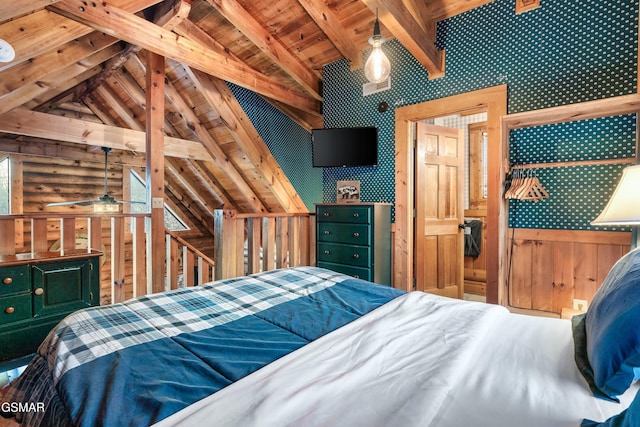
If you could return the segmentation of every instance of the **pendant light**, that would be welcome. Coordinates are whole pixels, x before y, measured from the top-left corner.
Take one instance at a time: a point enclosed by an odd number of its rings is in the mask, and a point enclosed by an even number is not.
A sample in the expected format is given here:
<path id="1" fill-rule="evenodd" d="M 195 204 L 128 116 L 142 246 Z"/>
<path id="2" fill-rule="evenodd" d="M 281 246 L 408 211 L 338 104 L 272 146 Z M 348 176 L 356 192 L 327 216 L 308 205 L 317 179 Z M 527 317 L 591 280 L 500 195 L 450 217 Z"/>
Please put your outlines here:
<path id="1" fill-rule="evenodd" d="M 367 80 L 373 83 L 380 83 L 387 79 L 390 73 L 390 62 L 380 47 L 384 43 L 385 39 L 380 33 L 380 27 L 378 19 L 378 12 L 376 8 L 376 20 L 374 26 L 374 31 L 373 36 L 369 39 L 369 43 L 373 46 L 371 53 L 366 62 L 364 68 L 364 73 Z"/>

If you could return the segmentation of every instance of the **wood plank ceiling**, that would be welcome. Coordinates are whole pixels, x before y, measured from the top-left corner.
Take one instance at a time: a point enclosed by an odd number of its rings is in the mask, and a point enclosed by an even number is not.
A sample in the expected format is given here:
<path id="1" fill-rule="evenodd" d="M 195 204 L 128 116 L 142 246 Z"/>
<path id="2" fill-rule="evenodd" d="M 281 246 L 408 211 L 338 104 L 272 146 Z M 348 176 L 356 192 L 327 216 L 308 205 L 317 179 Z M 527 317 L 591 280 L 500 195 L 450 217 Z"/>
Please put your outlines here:
<path id="1" fill-rule="evenodd" d="M 0 38 L 10 43 L 17 53 L 14 61 L 0 64 L 0 151 L 62 157 L 73 160 L 100 159 L 99 145 L 114 147 L 113 162 L 144 167 L 145 133 L 145 61 L 149 51 L 166 57 L 165 118 L 165 191 L 176 207 L 205 224 L 212 223 L 212 210 L 223 206 L 245 212 L 293 212 L 307 210 L 224 81 L 231 82 L 256 92 L 305 128 L 322 127 L 321 102 L 322 66 L 345 57 L 353 70 L 362 66 L 362 51 L 368 48 L 377 9 L 385 38 L 398 38 L 434 77 L 444 73 L 444 54 L 434 49 L 435 21 L 490 2 L 489 0 L 112 0 L 99 2 L 86 0 L 24 0 L 0 3 Z"/>

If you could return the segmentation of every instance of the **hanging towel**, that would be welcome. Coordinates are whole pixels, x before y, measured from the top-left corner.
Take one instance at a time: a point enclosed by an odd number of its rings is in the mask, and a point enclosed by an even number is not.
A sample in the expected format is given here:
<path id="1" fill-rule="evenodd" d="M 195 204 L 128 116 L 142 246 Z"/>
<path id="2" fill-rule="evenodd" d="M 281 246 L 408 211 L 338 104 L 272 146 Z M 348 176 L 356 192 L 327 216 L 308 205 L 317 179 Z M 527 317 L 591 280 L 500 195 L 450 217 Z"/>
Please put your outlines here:
<path id="1" fill-rule="evenodd" d="M 478 220 L 466 220 L 465 223 L 464 250 L 464 255 L 474 257 L 474 258 L 479 256 L 481 250 L 482 234 L 482 221 Z"/>

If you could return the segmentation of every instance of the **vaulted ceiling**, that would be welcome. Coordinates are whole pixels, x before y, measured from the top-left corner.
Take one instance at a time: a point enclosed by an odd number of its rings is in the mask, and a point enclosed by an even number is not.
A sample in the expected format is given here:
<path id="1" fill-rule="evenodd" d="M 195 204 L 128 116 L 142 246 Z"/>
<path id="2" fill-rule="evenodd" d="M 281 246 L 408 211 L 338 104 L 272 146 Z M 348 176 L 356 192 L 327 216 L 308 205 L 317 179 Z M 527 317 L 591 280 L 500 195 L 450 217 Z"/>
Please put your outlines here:
<path id="1" fill-rule="evenodd" d="M 225 81 L 254 91 L 307 130 L 322 126 L 322 66 L 345 57 L 353 70 L 362 67 L 362 53 L 368 48 L 377 9 L 385 38 L 397 38 L 428 71 L 431 78 L 445 74 L 444 53 L 435 49 L 435 22 L 484 4 L 492 0 L 310 0 L 24 0 L 0 3 L 0 37 L 15 48 L 15 60 L 0 64 L 0 151 L 52 156 L 51 140 L 59 147 L 53 155 L 71 158 L 99 157 L 101 145 L 114 148 L 113 161 L 143 167 L 145 146 L 145 80 L 148 51 L 165 57 L 165 189 L 181 207 L 207 223 L 213 209 L 225 206 L 244 212 L 294 212 L 307 210 L 235 98 Z"/>

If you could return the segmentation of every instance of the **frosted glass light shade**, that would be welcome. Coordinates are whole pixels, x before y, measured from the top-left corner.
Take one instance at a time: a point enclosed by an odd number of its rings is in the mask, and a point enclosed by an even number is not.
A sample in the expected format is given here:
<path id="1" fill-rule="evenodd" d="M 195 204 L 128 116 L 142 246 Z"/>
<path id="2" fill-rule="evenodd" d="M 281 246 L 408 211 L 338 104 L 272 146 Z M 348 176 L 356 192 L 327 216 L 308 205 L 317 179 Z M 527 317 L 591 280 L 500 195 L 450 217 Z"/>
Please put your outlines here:
<path id="1" fill-rule="evenodd" d="M 598 217 L 590 223 L 593 225 L 640 225 L 640 165 L 636 165 L 628 167 L 623 170 L 623 174 L 610 200 Z"/>
<path id="2" fill-rule="evenodd" d="M 390 61 L 381 49 L 382 40 L 375 40 L 373 43 L 373 49 L 364 66 L 364 73 L 367 80 L 373 83 L 379 83 L 387 79 L 390 73 Z"/>
<path id="3" fill-rule="evenodd" d="M 93 209 L 94 213 L 119 213 L 120 209 L 120 205 L 116 203 L 97 203 L 93 205 Z"/>

